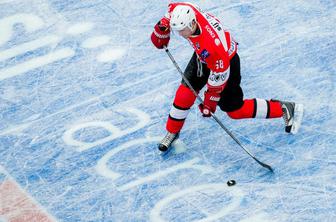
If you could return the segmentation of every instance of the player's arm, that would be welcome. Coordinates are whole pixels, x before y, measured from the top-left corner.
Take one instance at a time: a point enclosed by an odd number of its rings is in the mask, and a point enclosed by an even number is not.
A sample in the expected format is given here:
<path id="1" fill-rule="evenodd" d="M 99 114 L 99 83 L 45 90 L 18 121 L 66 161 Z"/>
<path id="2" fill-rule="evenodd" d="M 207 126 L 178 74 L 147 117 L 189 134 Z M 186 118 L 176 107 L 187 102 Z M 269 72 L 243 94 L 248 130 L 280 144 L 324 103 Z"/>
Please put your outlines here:
<path id="1" fill-rule="evenodd" d="M 169 46 L 168 45 L 170 38 L 170 29 L 169 20 L 167 17 L 163 17 L 154 27 L 154 29 L 151 35 L 151 40 L 153 44 L 156 48 L 161 49 L 165 46 Z"/>
<path id="2" fill-rule="evenodd" d="M 168 10 L 165 16 L 160 19 L 154 27 L 154 29 L 151 35 L 151 40 L 155 47 L 159 49 L 161 49 L 165 46 L 169 46 L 168 45 L 170 38 L 170 14 L 173 10 L 176 7 L 177 3 L 172 3 L 168 5 Z"/>

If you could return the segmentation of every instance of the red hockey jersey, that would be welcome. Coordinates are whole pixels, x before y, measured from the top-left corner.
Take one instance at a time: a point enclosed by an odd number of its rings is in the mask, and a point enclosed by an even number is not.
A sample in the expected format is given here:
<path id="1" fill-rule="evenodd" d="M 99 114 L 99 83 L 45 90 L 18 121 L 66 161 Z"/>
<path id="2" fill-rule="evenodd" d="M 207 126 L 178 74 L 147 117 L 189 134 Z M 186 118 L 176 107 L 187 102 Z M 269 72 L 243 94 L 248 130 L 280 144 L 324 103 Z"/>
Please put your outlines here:
<path id="1" fill-rule="evenodd" d="M 200 29 L 201 34 L 196 36 L 192 36 L 188 38 L 188 40 L 194 49 L 198 56 L 201 61 L 207 64 L 207 66 L 212 72 L 217 73 L 221 73 L 224 75 L 219 75 L 219 78 L 224 79 L 225 83 L 229 76 L 229 71 L 230 59 L 236 54 L 237 48 L 237 43 L 233 39 L 229 31 L 225 30 L 220 22 L 217 18 L 210 14 L 202 11 L 200 8 L 193 4 L 189 3 L 171 3 L 168 7 L 168 12 L 166 16 L 169 20 L 171 13 L 177 5 L 188 5 L 194 10 L 197 22 Z M 222 86 L 223 81 L 215 82 L 217 81 L 211 81 L 211 78 L 216 78 L 216 76 L 210 76 L 209 78 L 208 85 L 216 87 L 217 86 Z"/>

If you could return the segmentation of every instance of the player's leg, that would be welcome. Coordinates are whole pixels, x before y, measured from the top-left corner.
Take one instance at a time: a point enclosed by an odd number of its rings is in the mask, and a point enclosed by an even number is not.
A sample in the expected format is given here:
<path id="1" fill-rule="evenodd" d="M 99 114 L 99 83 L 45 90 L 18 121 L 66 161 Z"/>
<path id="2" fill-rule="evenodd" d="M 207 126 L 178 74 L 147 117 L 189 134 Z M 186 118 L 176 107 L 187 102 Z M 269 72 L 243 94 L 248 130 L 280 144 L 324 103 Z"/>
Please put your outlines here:
<path id="1" fill-rule="evenodd" d="M 162 151 L 166 151 L 173 141 L 177 139 L 186 119 L 190 109 L 194 103 L 196 99 L 196 97 L 192 91 L 183 80 L 182 81 L 176 92 L 172 107 L 171 108 L 166 125 L 167 133 L 159 145 L 159 149 Z M 184 73 L 184 75 L 188 80 L 195 91 L 198 92 L 204 87 L 207 81 L 210 72 L 206 65 L 200 62 L 196 54 L 194 53 L 188 64 Z"/>
<path id="2" fill-rule="evenodd" d="M 243 92 L 240 86 L 241 79 L 240 70 L 240 61 L 237 53 L 230 61 L 230 77 L 227 84 L 225 88 L 221 94 L 221 98 L 218 104 L 223 111 L 227 112 L 228 116 L 234 119 L 253 118 L 278 118 L 283 117 L 285 120 L 285 128 L 286 132 L 296 133 L 300 124 L 302 117 L 302 105 L 289 102 L 284 102 L 277 100 L 268 100 L 255 98 L 253 99 L 243 99 Z M 296 109 L 297 114 L 294 113 Z"/>

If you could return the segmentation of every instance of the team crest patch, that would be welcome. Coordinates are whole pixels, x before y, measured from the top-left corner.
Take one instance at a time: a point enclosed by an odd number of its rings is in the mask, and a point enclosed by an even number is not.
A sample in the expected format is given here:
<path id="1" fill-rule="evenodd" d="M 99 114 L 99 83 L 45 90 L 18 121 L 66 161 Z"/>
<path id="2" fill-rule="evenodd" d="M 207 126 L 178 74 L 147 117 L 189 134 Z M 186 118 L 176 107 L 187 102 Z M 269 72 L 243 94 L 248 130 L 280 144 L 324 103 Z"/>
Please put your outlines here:
<path id="1" fill-rule="evenodd" d="M 209 53 L 205 48 L 201 53 L 202 54 L 200 54 L 202 59 L 204 60 L 211 55 Z"/>

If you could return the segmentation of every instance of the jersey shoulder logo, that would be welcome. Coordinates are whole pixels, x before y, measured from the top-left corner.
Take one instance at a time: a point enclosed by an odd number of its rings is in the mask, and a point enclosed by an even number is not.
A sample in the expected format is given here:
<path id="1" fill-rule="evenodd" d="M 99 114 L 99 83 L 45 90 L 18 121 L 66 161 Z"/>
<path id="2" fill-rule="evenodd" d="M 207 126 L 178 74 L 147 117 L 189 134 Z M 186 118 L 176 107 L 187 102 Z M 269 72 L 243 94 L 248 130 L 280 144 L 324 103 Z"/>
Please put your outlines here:
<path id="1" fill-rule="evenodd" d="M 201 58 L 204 60 L 210 56 L 210 53 L 205 49 L 201 51 L 203 52 L 200 53 Z"/>

